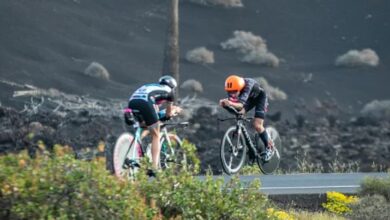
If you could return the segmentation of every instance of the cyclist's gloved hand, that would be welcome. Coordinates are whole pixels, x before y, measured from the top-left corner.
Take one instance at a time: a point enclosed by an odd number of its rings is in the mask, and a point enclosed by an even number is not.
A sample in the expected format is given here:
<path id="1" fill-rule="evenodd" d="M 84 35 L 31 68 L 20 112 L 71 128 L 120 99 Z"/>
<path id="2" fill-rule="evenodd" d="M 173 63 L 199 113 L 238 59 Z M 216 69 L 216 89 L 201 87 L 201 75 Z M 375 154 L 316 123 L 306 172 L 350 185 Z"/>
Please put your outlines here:
<path id="1" fill-rule="evenodd" d="M 165 116 L 159 119 L 161 121 L 167 121 L 171 119 L 171 117 L 170 117 Z"/>
<path id="2" fill-rule="evenodd" d="M 166 109 L 162 110 L 158 112 L 158 116 L 160 121 L 166 121 L 171 119 L 171 117 L 168 117 L 166 114 L 166 110 L 164 110 Z"/>

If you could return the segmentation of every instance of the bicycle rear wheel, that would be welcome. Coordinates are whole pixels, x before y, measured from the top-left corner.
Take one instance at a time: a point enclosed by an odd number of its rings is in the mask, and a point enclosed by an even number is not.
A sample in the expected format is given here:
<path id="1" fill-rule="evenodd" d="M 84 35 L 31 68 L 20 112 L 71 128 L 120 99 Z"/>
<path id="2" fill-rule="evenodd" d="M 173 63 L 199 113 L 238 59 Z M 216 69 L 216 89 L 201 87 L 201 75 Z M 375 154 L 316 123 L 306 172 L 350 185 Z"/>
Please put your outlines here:
<path id="1" fill-rule="evenodd" d="M 266 130 L 270 139 L 272 140 L 274 144 L 274 148 L 275 152 L 271 159 L 268 161 L 264 161 L 262 157 L 258 157 L 257 159 L 257 163 L 262 173 L 267 174 L 272 174 L 279 166 L 281 157 L 279 152 L 282 148 L 281 141 L 278 131 L 275 128 L 271 127 L 267 127 Z M 264 146 L 263 148 L 262 146 L 262 151 L 265 150 Z"/>
<path id="2" fill-rule="evenodd" d="M 226 174 L 235 174 L 240 170 L 244 163 L 246 158 L 247 148 L 245 144 L 245 140 L 241 130 L 237 130 L 237 126 L 231 126 L 225 133 L 222 140 L 221 144 L 220 155 L 223 169 Z"/>
<path id="3" fill-rule="evenodd" d="M 125 179 L 133 179 L 138 171 L 139 167 L 140 159 L 142 156 L 142 151 L 139 144 L 134 142 L 134 138 L 132 134 L 128 133 L 122 133 L 118 138 L 115 144 L 113 151 L 113 163 L 114 173 L 117 177 Z"/>

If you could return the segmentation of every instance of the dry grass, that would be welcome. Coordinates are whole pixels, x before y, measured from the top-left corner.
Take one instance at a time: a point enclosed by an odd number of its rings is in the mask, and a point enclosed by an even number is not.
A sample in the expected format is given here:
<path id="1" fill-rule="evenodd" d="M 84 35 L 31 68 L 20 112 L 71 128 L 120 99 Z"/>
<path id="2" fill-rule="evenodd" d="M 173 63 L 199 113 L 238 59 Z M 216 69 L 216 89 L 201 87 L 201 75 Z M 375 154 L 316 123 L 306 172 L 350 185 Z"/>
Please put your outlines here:
<path id="1" fill-rule="evenodd" d="M 278 88 L 271 85 L 268 82 L 264 77 L 257 77 L 259 78 L 255 78 L 259 83 L 265 90 L 266 91 L 268 96 L 270 100 L 287 100 L 287 98 L 288 98 L 286 93 Z"/>
<path id="2" fill-rule="evenodd" d="M 110 75 L 106 68 L 101 64 L 96 62 L 92 62 L 85 70 L 84 73 L 89 76 L 105 80 L 109 80 L 110 79 Z"/>
<path id="3" fill-rule="evenodd" d="M 210 64 L 214 63 L 214 53 L 206 48 L 204 47 L 200 47 L 196 48 L 187 52 L 186 55 L 186 60 L 193 63 L 202 64 Z"/>
<path id="4" fill-rule="evenodd" d="M 235 30 L 233 34 L 235 36 L 221 43 L 222 48 L 226 50 L 235 50 L 243 56 L 239 59 L 243 62 L 262 65 L 273 67 L 279 66 L 279 60 L 273 53 L 269 52 L 266 42 L 261 36 L 257 36 L 250 32 L 240 31 Z"/>
<path id="5" fill-rule="evenodd" d="M 339 56 L 336 60 L 335 63 L 336 66 L 350 67 L 365 66 L 370 66 L 374 67 L 378 65 L 379 63 L 379 58 L 377 54 L 374 50 L 370 49 L 364 49 L 360 51 L 358 50 L 351 50 L 344 54 Z"/>
<path id="6" fill-rule="evenodd" d="M 381 101 L 375 100 L 371 102 L 366 104 L 361 111 L 362 114 L 366 116 L 377 118 L 385 118 L 390 119 L 390 100 L 383 100 Z"/>
<path id="7" fill-rule="evenodd" d="M 241 0 L 188 0 L 191 2 L 198 4 L 207 6 L 212 5 L 219 6 L 223 6 L 227 8 L 243 7 L 244 6 Z"/>
<path id="8" fill-rule="evenodd" d="M 180 87 L 181 88 L 188 91 L 195 93 L 201 93 L 203 92 L 203 88 L 202 84 L 198 81 L 194 79 L 189 79 L 185 81 L 184 81 Z"/>
<path id="9" fill-rule="evenodd" d="M 288 212 L 296 218 L 294 219 L 301 220 L 344 220 L 345 218 L 337 215 L 326 212 L 312 212 L 296 210 L 291 210 Z"/>

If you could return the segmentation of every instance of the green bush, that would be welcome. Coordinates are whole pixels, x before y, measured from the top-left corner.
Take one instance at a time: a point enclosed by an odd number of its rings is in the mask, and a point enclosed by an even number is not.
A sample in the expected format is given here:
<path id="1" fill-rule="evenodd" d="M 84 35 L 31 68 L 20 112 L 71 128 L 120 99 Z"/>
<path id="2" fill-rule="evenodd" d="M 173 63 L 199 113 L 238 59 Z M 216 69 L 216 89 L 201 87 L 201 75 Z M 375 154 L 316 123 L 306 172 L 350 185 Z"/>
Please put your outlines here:
<path id="1" fill-rule="evenodd" d="M 114 177 L 108 174 L 103 160 L 96 159 L 90 162 L 83 161 L 74 159 L 74 155 L 70 153 L 64 152 L 64 148 L 57 146 L 57 155 L 50 155 L 46 152 L 39 154 L 33 159 L 29 158 L 25 151 L 17 155 L 8 155 L 0 157 L 0 184 L 1 188 L 0 199 L 0 204 L 4 205 L 1 212 L 1 218 L 20 219 L 127 219 L 134 217 L 138 219 L 147 219 L 152 217 L 157 212 L 145 203 L 144 198 L 136 188 L 129 183 L 119 181 Z"/>
<path id="2" fill-rule="evenodd" d="M 382 220 L 386 220 L 390 219 L 390 203 L 386 201 L 386 200 L 383 196 L 379 195 L 375 195 L 371 196 L 368 196 L 361 198 L 359 202 L 355 204 L 351 205 L 352 212 L 348 215 L 348 217 L 354 220 L 364 220 L 369 219 Z"/>
<path id="3" fill-rule="evenodd" d="M 266 206 L 267 208 L 267 198 L 259 192 L 260 182 L 256 181 L 246 186 L 236 177 L 232 178 L 230 182 L 225 185 L 223 178 L 214 179 L 208 174 L 203 181 L 196 177 L 189 172 L 184 171 L 179 175 L 172 175 L 171 170 L 160 173 L 153 181 L 140 180 L 140 186 L 143 192 L 147 192 L 147 198 L 156 200 L 159 207 L 161 207 L 163 215 L 168 218 L 177 216 L 181 216 L 185 219 L 267 219 Z"/>
<path id="4" fill-rule="evenodd" d="M 193 169 L 183 169 L 179 174 L 175 168 L 158 173 L 156 178 L 150 179 L 146 176 L 144 170 L 138 173 L 138 179 L 134 182 L 121 181 L 105 170 L 105 158 L 97 157 L 93 158 L 89 161 L 75 159 L 75 154 L 68 147 L 55 146 L 52 153 L 45 152 L 42 145 L 42 152 L 36 154 L 35 158 L 30 158 L 26 152 L 0 156 L 0 204 L 2 208 L 0 212 L 0 219 L 156 219 L 180 218 L 185 219 L 266 219 L 271 217 L 267 216 L 267 198 L 259 192 L 260 182 L 256 181 L 248 185 L 244 185 L 235 177 L 226 185 L 222 179 L 214 179 L 209 175 L 203 181 L 193 176 Z"/>
<path id="5" fill-rule="evenodd" d="M 373 178 L 368 178 L 364 179 L 361 185 L 359 193 L 361 196 L 372 195 L 380 195 L 384 196 L 387 200 L 388 201 L 390 201 L 390 177 L 389 177 L 385 179 Z"/>

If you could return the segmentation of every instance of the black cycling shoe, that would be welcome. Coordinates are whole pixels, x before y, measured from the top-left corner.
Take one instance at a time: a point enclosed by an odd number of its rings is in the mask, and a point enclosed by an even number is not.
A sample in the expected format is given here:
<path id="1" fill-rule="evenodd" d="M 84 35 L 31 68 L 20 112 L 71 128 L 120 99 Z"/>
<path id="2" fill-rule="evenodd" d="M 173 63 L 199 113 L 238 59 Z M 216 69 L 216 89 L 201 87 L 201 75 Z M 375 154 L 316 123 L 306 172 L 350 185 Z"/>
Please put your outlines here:
<path id="1" fill-rule="evenodd" d="M 156 172 L 154 170 L 150 169 L 147 170 L 147 175 L 150 177 L 156 177 Z"/>

